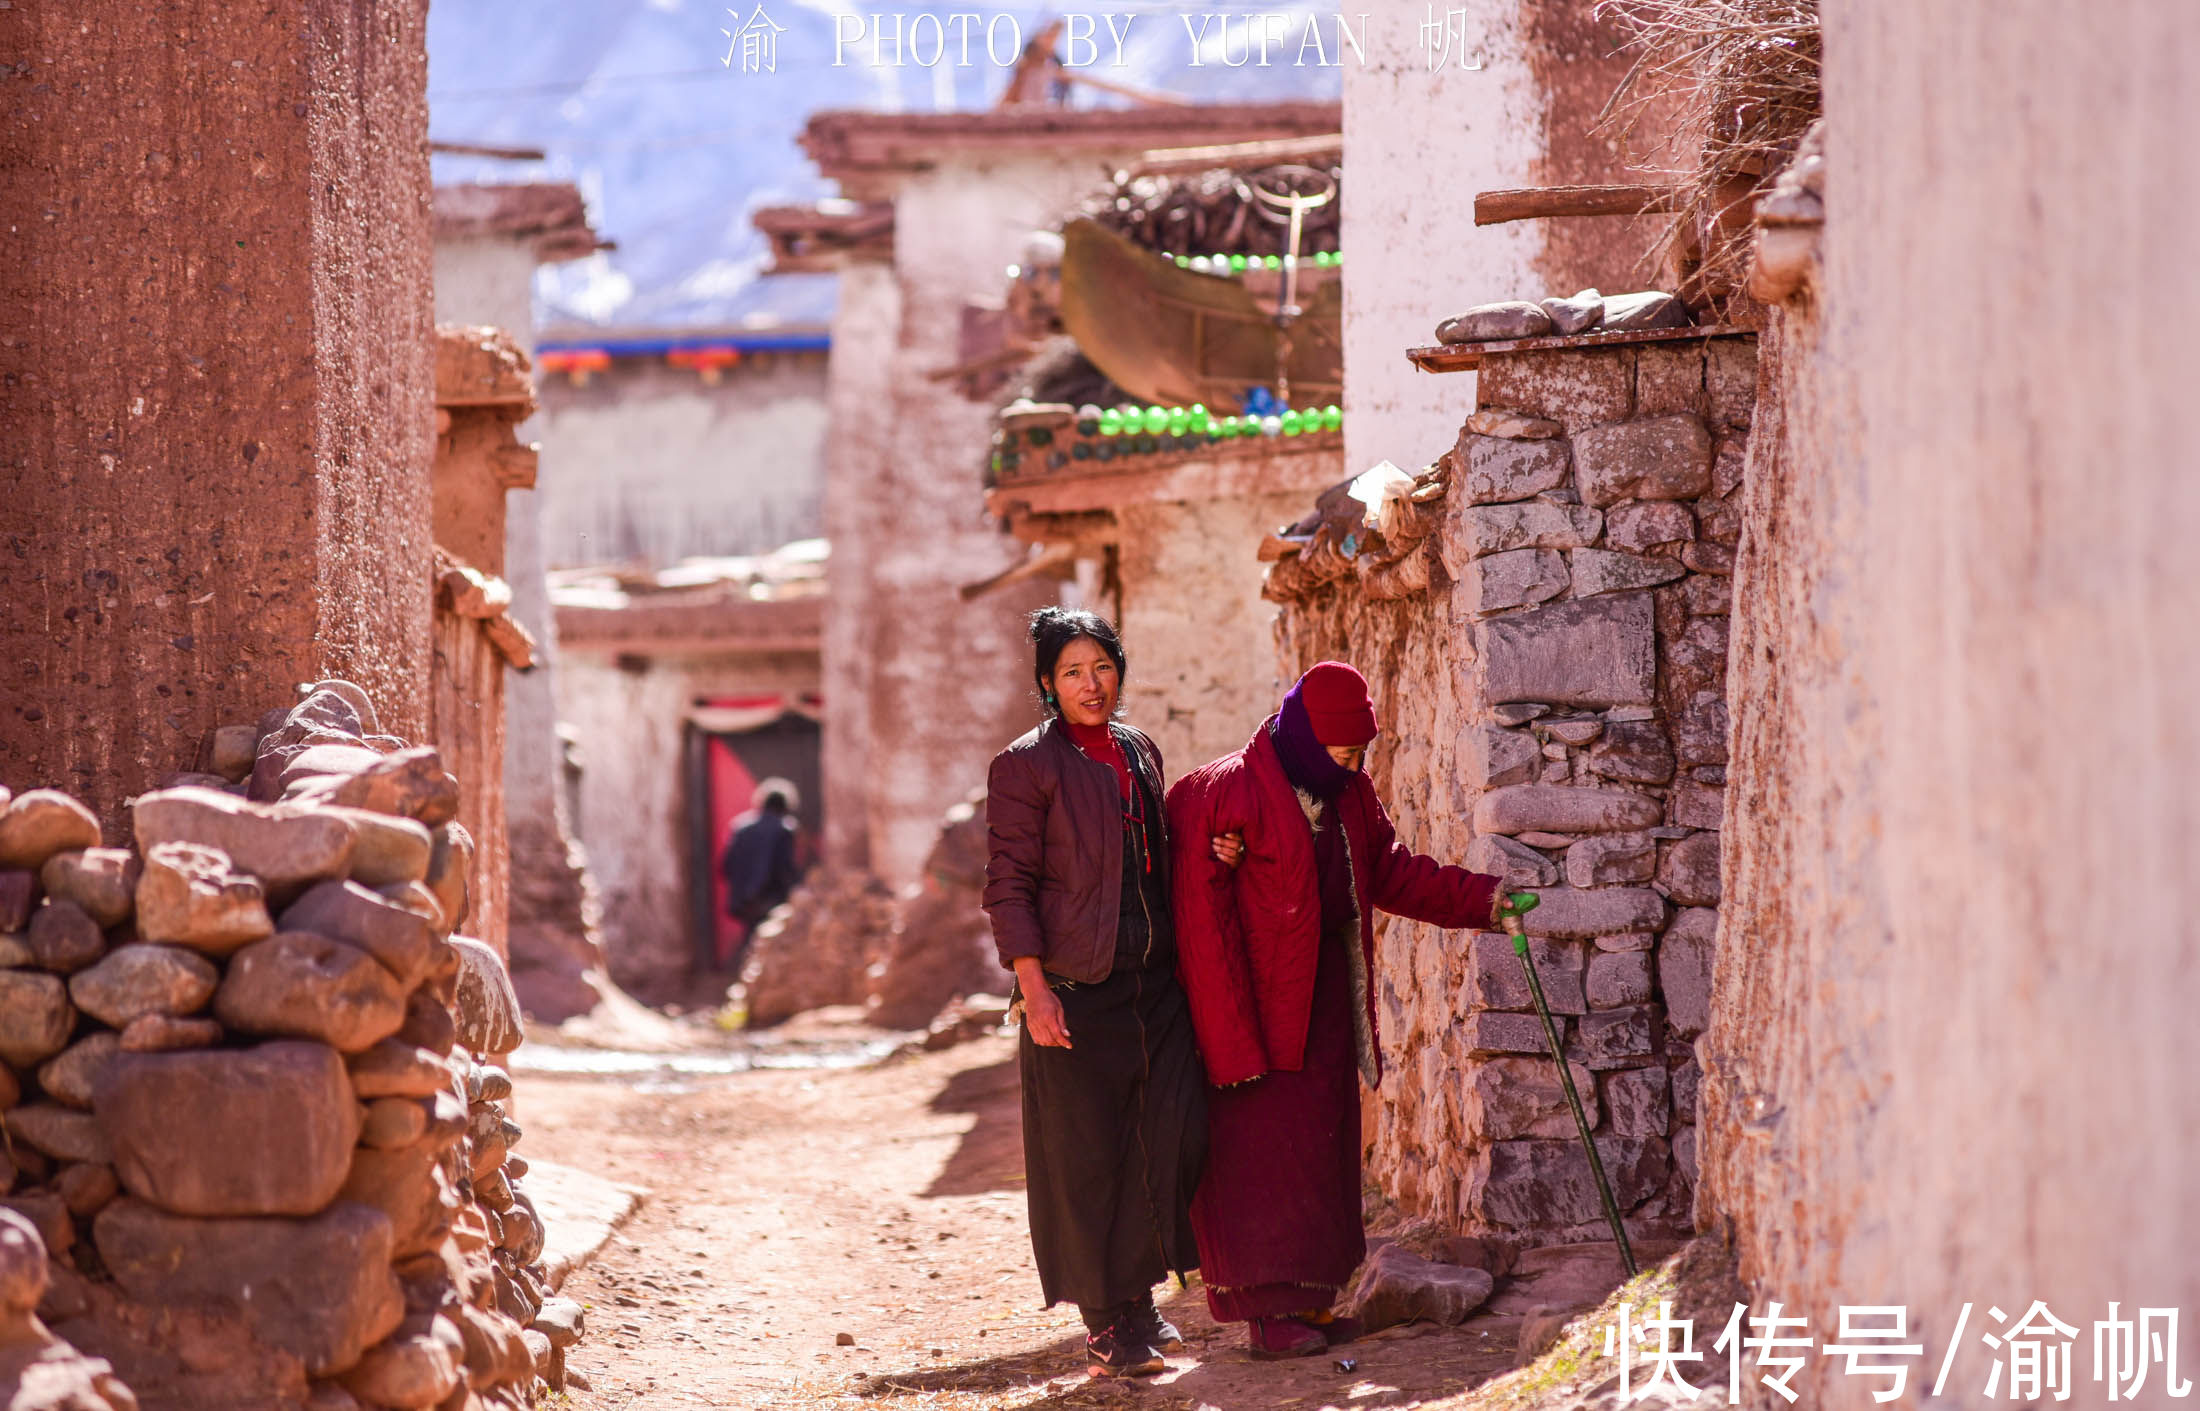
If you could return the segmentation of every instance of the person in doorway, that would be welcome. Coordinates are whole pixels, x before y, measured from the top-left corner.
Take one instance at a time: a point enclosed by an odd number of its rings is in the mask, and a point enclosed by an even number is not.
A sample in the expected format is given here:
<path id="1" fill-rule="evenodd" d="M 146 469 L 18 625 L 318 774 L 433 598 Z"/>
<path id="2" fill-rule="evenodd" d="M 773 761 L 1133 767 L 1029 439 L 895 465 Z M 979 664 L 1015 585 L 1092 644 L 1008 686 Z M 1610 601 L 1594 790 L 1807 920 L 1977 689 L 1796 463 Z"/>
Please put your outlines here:
<path id="1" fill-rule="evenodd" d="M 1435 862 L 1402 846 L 1361 764 L 1378 727 L 1364 678 L 1344 662 L 1323 662 L 1307 672 L 1245 747 L 1179 780 L 1167 799 L 1177 865 L 1175 902 L 1182 977 L 1209 1080 L 1210 1158 L 1192 1210 L 1210 1311 L 1218 1321 L 1245 1321 L 1254 1358 L 1307 1356 L 1360 1335 L 1356 1322 L 1331 1313 L 1335 1297 L 1363 1257 L 1360 1081 L 1374 1089 L 1381 1073 L 1373 995 L 1374 913 L 1378 909 L 1444 927 L 1490 927 L 1499 898 L 1499 879 Z"/>
<path id="2" fill-rule="evenodd" d="M 726 885 L 728 915 L 737 923 L 740 931 L 731 955 L 719 957 L 721 968 L 736 968 L 757 925 L 788 898 L 801 876 L 797 845 L 798 825 L 793 814 L 799 803 L 795 787 L 783 779 L 768 779 L 757 787 L 752 809 L 736 818 L 720 858 L 720 871 Z"/>
<path id="3" fill-rule="evenodd" d="M 1205 1088 L 1186 1004 L 1177 980 L 1161 756 L 1146 734 L 1114 720 L 1126 661 L 1114 627 L 1093 613 L 1049 607 L 1032 618 L 1036 678 L 1048 718 L 992 760 L 986 803 L 989 857 L 983 901 L 1002 963 L 1014 971 L 1023 1024 L 1018 1056 L 1031 1239 L 1045 1303 L 1075 1302 L 1086 1324 L 1089 1369 L 1098 1376 L 1158 1373 L 1183 1338 L 1156 1308 L 1152 1288 L 1167 1274 L 1197 1267 L 1188 1209 L 1204 1156 Z"/>

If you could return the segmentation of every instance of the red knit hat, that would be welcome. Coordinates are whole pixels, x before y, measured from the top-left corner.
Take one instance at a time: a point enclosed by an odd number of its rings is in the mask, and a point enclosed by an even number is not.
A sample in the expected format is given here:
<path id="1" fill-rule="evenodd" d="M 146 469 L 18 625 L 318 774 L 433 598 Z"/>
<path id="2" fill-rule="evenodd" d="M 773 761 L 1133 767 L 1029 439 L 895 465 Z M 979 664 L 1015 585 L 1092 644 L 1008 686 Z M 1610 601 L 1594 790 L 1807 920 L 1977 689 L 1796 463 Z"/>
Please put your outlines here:
<path id="1" fill-rule="evenodd" d="M 1326 746 L 1362 746 L 1380 733 L 1366 681 L 1355 668 L 1342 662 L 1324 661 L 1307 670 L 1297 686 L 1317 741 Z"/>

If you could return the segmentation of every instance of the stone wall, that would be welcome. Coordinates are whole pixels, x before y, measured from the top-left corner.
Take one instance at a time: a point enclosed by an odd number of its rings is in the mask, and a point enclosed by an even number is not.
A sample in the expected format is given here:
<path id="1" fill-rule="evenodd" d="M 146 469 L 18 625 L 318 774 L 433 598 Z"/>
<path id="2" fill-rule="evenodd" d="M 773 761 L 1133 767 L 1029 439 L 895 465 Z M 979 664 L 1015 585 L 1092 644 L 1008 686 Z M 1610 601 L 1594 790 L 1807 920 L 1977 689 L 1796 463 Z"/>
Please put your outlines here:
<path id="1" fill-rule="evenodd" d="M 1544 904 L 1529 918 L 1537 962 L 1630 1227 L 1648 1237 L 1685 1231 L 1695 1170 L 1696 1068 L 1687 1042 L 1704 1026 L 1719 885 L 1718 847 L 1725 755 L 1724 663 L 1728 582 L 1755 379 L 1751 339 L 1689 340 L 1486 356 L 1474 418 L 1373 548 L 1354 566 L 1323 540 L 1271 574 L 1270 593 L 1290 597 L 1278 630 L 1285 678 L 1326 657 L 1351 661 L 1371 677 L 1383 726 L 1369 765 L 1408 845 L 1540 890 Z M 1377 983 L 1388 1075 L 1371 1134 L 1373 1171 L 1405 1209 L 1522 1244 L 1600 1238 L 1602 1215 L 1510 943 L 1393 919 L 1383 923 Z"/>
<path id="2" fill-rule="evenodd" d="M 501 1059 L 523 1038 L 516 998 L 496 953 L 463 934 L 480 865 L 437 751 L 382 733 L 369 696 L 348 681 L 303 687 L 296 707 L 211 733 L 196 771 L 133 800 L 127 846 L 109 847 L 94 814 L 64 793 L 32 789 L 0 810 L 0 1104 L 9 1147 L 0 1202 L 33 1222 L 54 1262 L 42 1312 L 70 1342 L 109 1361 L 147 1404 L 439 1406 L 463 1390 L 467 1407 L 520 1407 L 560 1368 L 557 1350 L 577 1332 L 577 1307 L 545 1304 L 541 1223 L 522 1189 Z"/>
<path id="3" fill-rule="evenodd" d="M 0 49 L 19 65 L 0 151 L 0 206 L 22 215 L 0 229 L 0 302 L 11 311 L 0 347 L 0 545 L 0 777 L 17 786 L 61 780 L 110 825 L 213 724 L 284 704 L 291 681 L 341 673 L 374 689 L 392 727 L 416 738 L 426 724 L 429 645 L 429 462 L 432 410 L 425 14 L 421 0 L 316 0 L 278 12 L 196 2 L 151 23 L 138 3 L 88 0 L 84 4 L 19 3 L 0 13 Z"/>
<path id="4" fill-rule="evenodd" d="M 2039 1299 L 2076 1333 L 2074 1401 L 2103 1401 L 2089 1331 L 2111 1308 L 2181 1307 L 2179 1375 L 2196 1362 L 2192 1134 L 2200 1124 L 2189 1046 L 2200 954 L 2195 895 L 2199 591 L 2189 565 L 2200 530 L 2200 486 L 2189 435 L 2189 336 L 2157 313 L 2200 297 L 2188 234 L 2200 212 L 2200 156 L 2174 75 L 2200 64 L 2200 30 L 2190 12 L 2116 0 L 2075 26 L 2047 3 L 2000 6 L 1989 34 L 1938 8 L 1839 4 L 1825 5 L 1826 163 L 1819 295 L 1778 312 L 1768 348 L 1735 588 L 1727 881 L 1703 1084 L 1703 1219 L 1733 1237 L 1758 1305 L 1780 1298 L 1826 1339 L 1842 1303 L 1905 1303 L 1928 1359 L 1939 1358 L 1966 1302 L 1974 1309 L 1944 1399 L 1979 1406 L 1993 1351 L 1976 1340 Z M 1869 1382 L 1815 1357 L 1794 1382 L 1804 1404 L 1845 1411 L 1868 1406 Z M 1922 306 L 1970 307 L 2022 288 L 2023 337 L 1916 315 Z M 2138 1399 L 2169 1405 L 2154 1368 Z"/>

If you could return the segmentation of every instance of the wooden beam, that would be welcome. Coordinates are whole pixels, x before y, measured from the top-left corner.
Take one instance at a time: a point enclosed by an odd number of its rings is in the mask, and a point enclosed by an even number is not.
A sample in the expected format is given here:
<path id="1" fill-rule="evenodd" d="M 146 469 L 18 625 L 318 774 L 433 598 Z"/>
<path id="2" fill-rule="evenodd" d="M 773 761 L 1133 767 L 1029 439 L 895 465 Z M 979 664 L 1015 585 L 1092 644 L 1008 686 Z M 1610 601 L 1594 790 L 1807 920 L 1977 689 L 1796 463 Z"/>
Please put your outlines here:
<path id="1" fill-rule="evenodd" d="M 438 140 L 429 143 L 431 152 L 458 155 L 469 155 L 516 161 L 545 161 L 547 155 L 545 149 Z"/>
<path id="2" fill-rule="evenodd" d="M 1669 213 L 1679 210 L 1682 187 L 1642 185 L 1583 185 L 1491 190 L 1477 193 L 1474 204 L 1476 226 L 1480 226 L 1534 218 L 1584 216 L 1629 216 L 1652 213 Z"/>
<path id="3" fill-rule="evenodd" d="M 1341 156 L 1343 145 L 1342 133 L 1305 137 L 1216 145 L 1147 150 L 1130 169 L 1131 175 L 1162 174 L 1223 168 L 1242 169 L 1288 163 L 1312 163 Z"/>

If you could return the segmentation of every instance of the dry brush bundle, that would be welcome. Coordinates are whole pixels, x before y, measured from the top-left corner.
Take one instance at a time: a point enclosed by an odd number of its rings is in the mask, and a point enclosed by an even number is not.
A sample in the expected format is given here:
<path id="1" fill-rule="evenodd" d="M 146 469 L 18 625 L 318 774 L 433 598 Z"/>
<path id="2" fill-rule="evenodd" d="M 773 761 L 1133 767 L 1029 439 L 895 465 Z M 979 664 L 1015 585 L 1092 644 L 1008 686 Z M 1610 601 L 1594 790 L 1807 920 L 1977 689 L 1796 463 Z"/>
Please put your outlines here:
<path id="1" fill-rule="evenodd" d="M 1217 169 L 1171 174 L 1118 174 L 1076 212 L 1143 247 L 1170 254 L 1219 254 L 1276 255 L 1288 253 L 1288 227 L 1263 219 L 1240 191 L 1240 182 L 1265 169 L 1257 168 L 1239 172 Z M 1309 211 L 1304 223 L 1302 253 L 1337 250 L 1341 199 Z M 1341 185 L 1342 168 L 1324 163 L 1320 169 Z"/>
<path id="2" fill-rule="evenodd" d="M 1735 290 L 1746 275 L 1752 205 L 1786 164 L 1801 136 L 1822 111 L 1819 0 L 1598 0 L 1597 16 L 1623 33 L 1622 52 L 1632 52 L 1634 63 L 1599 117 L 1599 130 L 1618 135 L 1631 165 L 1670 177 L 1680 191 L 1676 219 L 1650 258 L 1672 257 L 1707 290 Z"/>

